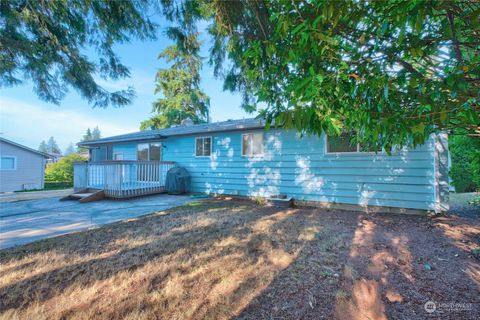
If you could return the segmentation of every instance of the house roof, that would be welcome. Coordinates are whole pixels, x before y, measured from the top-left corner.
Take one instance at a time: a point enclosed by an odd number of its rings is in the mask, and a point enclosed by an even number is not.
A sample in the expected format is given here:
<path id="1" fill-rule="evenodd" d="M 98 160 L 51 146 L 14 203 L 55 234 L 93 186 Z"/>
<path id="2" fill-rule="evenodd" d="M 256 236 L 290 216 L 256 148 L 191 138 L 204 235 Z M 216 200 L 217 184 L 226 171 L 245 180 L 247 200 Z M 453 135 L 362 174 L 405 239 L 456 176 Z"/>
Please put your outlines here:
<path id="1" fill-rule="evenodd" d="M 52 158 L 52 156 L 50 154 L 39 151 L 23 145 L 17 143 L 7 139 L 0 137 L 0 141 L 4 142 L 9 144 L 23 149 L 40 155 L 46 158 Z"/>
<path id="2" fill-rule="evenodd" d="M 174 136 L 197 134 L 204 134 L 227 131 L 232 131 L 248 129 L 264 128 L 266 124 L 262 120 L 254 118 L 248 118 L 250 119 L 232 120 L 203 124 L 177 126 L 158 130 L 148 130 L 108 137 L 96 140 L 87 141 L 78 143 L 79 146 L 85 146 L 116 142 L 122 142 L 135 141 L 159 139 L 163 139 Z"/>

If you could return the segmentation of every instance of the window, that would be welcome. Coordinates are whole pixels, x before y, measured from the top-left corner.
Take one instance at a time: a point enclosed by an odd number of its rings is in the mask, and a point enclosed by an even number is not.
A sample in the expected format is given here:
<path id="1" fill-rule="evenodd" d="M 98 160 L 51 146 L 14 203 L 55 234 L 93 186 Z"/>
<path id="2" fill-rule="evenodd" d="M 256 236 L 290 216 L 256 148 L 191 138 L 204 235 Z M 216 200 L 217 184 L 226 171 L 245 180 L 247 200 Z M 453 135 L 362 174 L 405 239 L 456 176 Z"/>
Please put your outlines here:
<path id="1" fill-rule="evenodd" d="M 99 146 L 101 147 L 96 147 L 92 149 L 90 149 L 91 155 L 90 153 L 91 157 L 90 157 L 94 162 L 105 161 L 107 158 L 107 147 L 105 146 Z"/>
<path id="2" fill-rule="evenodd" d="M 150 146 L 149 159 L 152 161 L 160 161 L 161 159 L 161 144 L 159 143 L 151 143 Z"/>
<path id="3" fill-rule="evenodd" d="M 327 136 L 326 140 L 327 148 L 327 153 L 350 153 L 355 152 L 353 153 L 360 152 L 376 152 L 373 148 L 366 147 L 359 144 L 351 144 L 351 140 L 353 136 L 353 133 L 343 133 L 339 136 Z"/>
<path id="4" fill-rule="evenodd" d="M 149 158 L 148 154 L 149 150 L 149 144 L 138 144 L 137 147 L 137 160 L 147 161 Z"/>
<path id="5" fill-rule="evenodd" d="M 115 153 L 113 158 L 115 158 L 112 160 L 123 160 L 123 154 L 121 153 Z"/>
<path id="6" fill-rule="evenodd" d="M 138 144 L 137 147 L 137 160 L 146 161 L 160 161 L 161 159 L 161 143 L 146 143 L 142 144 Z"/>
<path id="7" fill-rule="evenodd" d="M 195 153 L 196 157 L 207 157 L 211 155 L 212 150 L 211 137 L 198 137 L 200 138 L 196 138 L 196 142 Z"/>
<path id="8" fill-rule="evenodd" d="M 16 157 L 12 156 L 2 156 L 1 159 L 1 165 L 0 169 L 3 170 L 15 170 L 16 168 Z"/>
<path id="9" fill-rule="evenodd" d="M 327 139 L 327 152 L 330 153 L 353 152 L 357 152 L 357 145 L 352 145 L 350 142 L 352 137 L 352 133 L 343 133 L 339 136 L 328 136 Z"/>
<path id="10" fill-rule="evenodd" d="M 263 154 L 263 133 L 249 133 L 247 134 L 243 134 L 242 137 L 242 156 L 258 156 Z"/>

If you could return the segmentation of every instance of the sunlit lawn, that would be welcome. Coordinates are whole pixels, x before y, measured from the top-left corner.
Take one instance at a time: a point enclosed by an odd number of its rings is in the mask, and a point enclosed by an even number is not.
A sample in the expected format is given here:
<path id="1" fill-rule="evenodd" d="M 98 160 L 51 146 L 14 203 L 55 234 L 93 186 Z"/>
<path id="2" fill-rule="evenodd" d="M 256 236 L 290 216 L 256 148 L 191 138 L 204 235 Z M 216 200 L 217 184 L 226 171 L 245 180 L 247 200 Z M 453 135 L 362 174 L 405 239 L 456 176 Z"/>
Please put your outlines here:
<path id="1" fill-rule="evenodd" d="M 92 230 L 45 240 L 14 249 L 0 251 L 0 312 L 3 318 L 36 319 L 90 319 L 94 318 L 157 319 L 224 319 L 238 316 L 242 318 L 308 318 L 373 319 L 427 317 L 422 305 L 428 300 L 477 303 L 480 280 L 480 262 L 472 254 L 480 245 L 480 228 L 477 221 L 469 221 L 401 215 L 372 215 L 349 212 L 314 209 L 286 209 L 258 206 L 251 202 L 232 200 L 209 200 Z M 478 309 L 469 312 L 468 317 L 478 315 Z M 424 270 L 425 263 L 432 265 L 432 270 Z"/>

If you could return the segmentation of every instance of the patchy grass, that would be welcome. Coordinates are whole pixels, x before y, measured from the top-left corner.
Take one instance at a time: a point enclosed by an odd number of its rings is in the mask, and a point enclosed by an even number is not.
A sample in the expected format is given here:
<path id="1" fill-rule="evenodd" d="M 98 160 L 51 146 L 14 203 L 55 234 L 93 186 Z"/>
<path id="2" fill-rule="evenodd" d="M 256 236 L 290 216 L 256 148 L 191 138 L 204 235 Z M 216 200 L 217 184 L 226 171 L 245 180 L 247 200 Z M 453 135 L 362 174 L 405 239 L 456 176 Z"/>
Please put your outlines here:
<path id="1" fill-rule="evenodd" d="M 480 228 L 477 221 L 445 217 L 433 219 L 425 217 L 398 215 L 368 215 L 351 212 L 308 209 L 285 209 L 258 206 L 248 201 L 208 200 L 91 230 L 44 240 L 17 248 L 0 251 L 0 318 L 39 319 L 113 319 L 186 319 L 269 318 L 314 319 L 325 318 L 352 319 L 421 318 L 427 316 L 422 305 L 427 301 L 467 303 L 478 303 L 478 290 L 480 286 L 480 265 L 474 253 L 480 246 Z M 475 307 L 467 313 L 461 310 L 451 314 L 452 318 L 479 317 L 479 309 Z M 426 262 L 434 266 L 429 272 L 422 268 Z"/>

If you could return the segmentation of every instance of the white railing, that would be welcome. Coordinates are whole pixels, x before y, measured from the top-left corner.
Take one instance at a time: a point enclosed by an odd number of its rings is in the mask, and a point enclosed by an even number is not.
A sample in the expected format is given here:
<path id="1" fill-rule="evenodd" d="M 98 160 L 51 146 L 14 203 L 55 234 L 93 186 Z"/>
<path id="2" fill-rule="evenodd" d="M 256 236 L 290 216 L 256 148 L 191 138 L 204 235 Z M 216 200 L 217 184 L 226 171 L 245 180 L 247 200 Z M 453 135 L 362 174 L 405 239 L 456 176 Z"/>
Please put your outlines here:
<path id="1" fill-rule="evenodd" d="M 104 190 L 106 196 L 119 198 L 130 197 L 161 192 L 164 191 L 166 176 L 169 169 L 175 166 L 175 162 L 147 161 L 103 161 L 101 162 L 78 162 L 74 163 L 74 189 L 79 190 L 88 188 Z"/>

